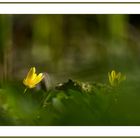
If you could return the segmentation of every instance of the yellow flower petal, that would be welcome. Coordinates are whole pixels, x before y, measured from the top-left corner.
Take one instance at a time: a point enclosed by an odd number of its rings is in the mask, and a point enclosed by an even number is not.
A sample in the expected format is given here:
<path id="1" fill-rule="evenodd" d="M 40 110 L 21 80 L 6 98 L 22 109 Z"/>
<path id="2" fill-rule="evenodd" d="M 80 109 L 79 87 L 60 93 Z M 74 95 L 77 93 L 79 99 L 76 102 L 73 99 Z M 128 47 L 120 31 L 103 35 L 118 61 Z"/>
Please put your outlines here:
<path id="1" fill-rule="evenodd" d="M 34 83 L 35 84 L 37 84 L 44 78 L 43 73 L 41 73 L 35 78 Z"/>
<path id="2" fill-rule="evenodd" d="M 108 71 L 109 82 L 112 83 L 112 78 L 110 73 Z"/>
<path id="3" fill-rule="evenodd" d="M 29 88 L 34 88 L 36 86 L 34 85 L 28 85 Z"/>
<path id="4" fill-rule="evenodd" d="M 27 85 L 27 79 L 24 79 L 23 82 L 24 85 Z"/>
<path id="5" fill-rule="evenodd" d="M 116 75 L 116 72 L 113 70 L 112 69 L 111 76 L 113 79 L 114 79 Z"/>
<path id="6" fill-rule="evenodd" d="M 116 77 L 119 81 L 121 77 L 122 76 L 120 72 L 116 75 Z"/>
<path id="7" fill-rule="evenodd" d="M 111 86 L 116 86 L 119 84 L 120 84 L 120 82 L 126 79 L 126 76 L 122 75 L 121 72 L 117 73 L 116 74 L 115 70 L 112 70 L 111 74 L 109 73 L 108 72 L 109 82 Z"/>
<path id="8" fill-rule="evenodd" d="M 38 75 L 35 73 L 36 69 L 35 71 L 35 67 L 32 67 L 28 73 L 26 78 L 23 80 L 23 84 L 28 87 L 30 88 L 34 88 L 36 85 L 37 84 L 44 78 L 43 73 L 41 73 Z"/>
<path id="9" fill-rule="evenodd" d="M 32 77 L 36 70 L 35 71 L 35 67 L 32 67 L 29 71 L 27 75 L 26 79 L 32 79 Z"/>

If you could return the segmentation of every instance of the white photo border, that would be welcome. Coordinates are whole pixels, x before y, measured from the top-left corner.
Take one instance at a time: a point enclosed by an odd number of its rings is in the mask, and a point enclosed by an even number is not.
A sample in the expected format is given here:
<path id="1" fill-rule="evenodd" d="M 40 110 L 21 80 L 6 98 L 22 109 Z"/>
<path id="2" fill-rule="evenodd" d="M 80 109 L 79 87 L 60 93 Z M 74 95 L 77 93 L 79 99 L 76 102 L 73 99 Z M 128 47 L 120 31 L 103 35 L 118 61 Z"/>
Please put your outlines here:
<path id="1" fill-rule="evenodd" d="M 140 137 L 140 127 L 138 126 L 128 126 L 130 127 L 124 126 L 1 126 L 0 129 L 0 137 L 13 137 L 17 136 L 20 137 L 24 136 L 29 137 L 35 136 L 33 137 L 65 137 L 63 136 L 68 137 L 72 136 L 77 137 L 81 136 L 82 137 L 118 137 L 116 136 L 123 137 Z M 0 4 L 0 14 L 140 14 L 140 4 L 88 4 L 43 4 L 39 3 L 41 4 Z"/>
<path id="2" fill-rule="evenodd" d="M 78 4 L 79 3 L 75 4 L 74 3 L 66 4 L 54 4 L 50 3 L 40 4 L 33 3 L 27 4 L 28 3 L 18 4 L 20 3 L 16 4 L 12 3 L 14 4 L 0 4 L 0 14 L 139 14 L 140 12 L 140 3 L 138 4 L 119 4 L 121 3 L 113 4 L 108 3 L 106 4 L 101 4 L 97 3 L 93 4 L 82 4 L 84 3 Z"/>

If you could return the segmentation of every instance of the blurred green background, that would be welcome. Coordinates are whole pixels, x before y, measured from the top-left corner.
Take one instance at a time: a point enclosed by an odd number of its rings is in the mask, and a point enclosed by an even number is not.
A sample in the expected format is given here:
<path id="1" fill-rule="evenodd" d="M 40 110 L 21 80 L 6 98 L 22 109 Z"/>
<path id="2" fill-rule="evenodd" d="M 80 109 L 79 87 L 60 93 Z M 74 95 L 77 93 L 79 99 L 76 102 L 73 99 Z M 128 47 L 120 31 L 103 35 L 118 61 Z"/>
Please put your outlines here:
<path id="1" fill-rule="evenodd" d="M 47 15 L 0 15 L 0 78 L 1 88 L 0 95 L 1 113 L 0 124 L 3 125 L 140 125 L 140 60 L 140 15 L 95 15 Z M 36 95 L 28 93 L 29 97 L 21 97 L 24 96 L 22 92 L 25 88 L 22 82 L 28 71 L 33 66 L 37 67 L 37 72 L 47 72 L 49 81 L 47 82 L 53 87 L 58 83 L 67 81 L 69 78 L 85 82 L 89 82 L 108 83 L 108 72 L 114 69 L 114 70 L 119 71 L 126 75 L 127 79 L 123 88 L 119 89 L 118 100 L 119 100 L 117 105 L 112 102 L 112 108 L 108 115 L 104 111 L 104 115 L 102 119 L 103 112 L 97 113 L 95 117 L 91 112 L 86 109 L 81 110 L 81 121 L 79 115 L 71 117 L 69 113 L 63 115 L 59 112 L 55 112 L 52 107 L 49 106 L 47 112 L 43 113 L 43 118 L 38 117 L 40 121 L 33 120 L 34 114 L 38 105 L 40 95 L 38 95 L 38 91 L 34 91 Z M 83 96 L 80 101 L 80 97 L 74 97 L 79 99 L 79 103 L 83 104 L 82 99 L 87 98 Z M 75 110 L 72 109 L 71 114 L 75 114 Z M 22 104 L 22 110 L 18 105 Z M 76 107 L 78 111 L 81 105 Z M 102 105 L 109 103 L 105 101 Z M 86 113 L 88 117 L 82 116 Z M 75 103 L 72 108 L 76 108 Z M 20 103 L 16 103 L 18 99 Z M 102 104 L 102 100 L 98 102 Z M 10 106 L 11 110 L 6 106 Z M 32 97 L 29 96 L 36 96 L 38 97 Z M 44 92 L 39 93 L 43 94 Z"/>
<path id="2" fill-rule="evenodd" d="M 39 71 L 43 71 L 48 73 L 53 76 L 54 80 L 57 81 L 63 80 L 68 77 L 73 77 L 78 79 L 87 80 L 104 80 L 104 77 L 107 72 L 113 69 L 126 72 L 130 72 L 138 70 L 139 62 L 139 19 L 140 15 L 0 15 L 0 60 L 0 78 L 8 80 L 13 79 L 21 80 L 27 72 L 31 66 L 36 66 Z"/>

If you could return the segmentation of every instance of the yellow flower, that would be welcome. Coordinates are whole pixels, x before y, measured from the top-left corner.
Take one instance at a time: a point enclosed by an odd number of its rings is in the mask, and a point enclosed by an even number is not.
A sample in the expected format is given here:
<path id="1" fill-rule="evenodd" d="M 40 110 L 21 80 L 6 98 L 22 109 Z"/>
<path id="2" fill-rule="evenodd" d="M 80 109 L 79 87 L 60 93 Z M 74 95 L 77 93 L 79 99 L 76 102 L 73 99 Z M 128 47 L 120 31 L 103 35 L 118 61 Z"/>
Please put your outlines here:
<path id="1" fill-rule="evenodd" d="M 44 78 L 43 73 L 38 74 L 37 76 L 35 67 L 32 67 L 28 73 L 26 78 L 23 80 L 23 84 L 29 88 L 33 88 Z"/>
<path id="2" fill-rule="evenodd" d="M 126 80 L 126 76 L 121 74 L 121 72 L 117 73 L 116 74 L 115 70 L 112 70 L 111 74 L 110 72 L 108 73 L 109 81 L 111 86 L 117 86 L 117 85 L 121 83 L 119 82 L 123 82 L 121 81 Z"/>

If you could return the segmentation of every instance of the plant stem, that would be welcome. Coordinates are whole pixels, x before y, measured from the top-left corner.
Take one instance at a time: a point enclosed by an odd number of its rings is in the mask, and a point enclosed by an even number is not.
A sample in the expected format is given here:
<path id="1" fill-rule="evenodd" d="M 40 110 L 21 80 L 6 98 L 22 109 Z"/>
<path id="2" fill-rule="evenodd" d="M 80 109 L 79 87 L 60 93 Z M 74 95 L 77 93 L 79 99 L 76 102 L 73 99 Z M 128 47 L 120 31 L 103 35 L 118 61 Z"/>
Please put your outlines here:
<path id="1" fill-rule="evenodd" d="M 25 88 L 24 93 L 25 94 L 28 88 Z"/>

